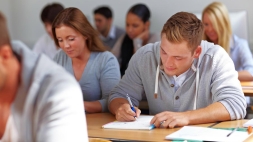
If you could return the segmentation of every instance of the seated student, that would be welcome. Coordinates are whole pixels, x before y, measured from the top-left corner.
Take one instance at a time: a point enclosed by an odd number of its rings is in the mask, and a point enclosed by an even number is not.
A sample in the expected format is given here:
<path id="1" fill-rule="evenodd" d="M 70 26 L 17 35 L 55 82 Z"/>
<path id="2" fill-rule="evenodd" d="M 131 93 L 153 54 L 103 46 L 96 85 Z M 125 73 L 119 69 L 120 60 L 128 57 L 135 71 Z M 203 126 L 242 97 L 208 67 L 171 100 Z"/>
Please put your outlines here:
<path id="1" fill-rule="evenodd" d="M 203 10 L 202 15 L 202 22 L 203 20 L 205 30 L 204 39 L 215 44 L 217 44 L 224 48 L 233 60 L 235 66 L 235 70 L 238 71 L 238 77 L 240 81 L 252 81 L 253 79 L 253 61 L 252 54 L 249 47 L 248 42 L 244 39 L 242 39 L 232 33 L 231 25 L 230 23 L 228 11 L 225 5 L 219 2 L 214 2 L 210 4 Z"/>
<path id="2" fill-rule="evenodd" d="M 91 25 L 88 21 L 83 13 L 79 9 L 75 8 L 68 8 L 60 12 L 53 23 L 52 29 L 55 42 L 62 50 L 58 53 L 56 55 L 54 59 L 57 63 L 61 65 L 76 78 L 80 85 L 82 90 L 85 109 L 86 113 L 90 113 L 103 112 L 108 111 L 107 106 L 107 101 L 110 91 L 119 83 L 120 77 L 119 66 L 117 60 L 113 54 L 105 50 L 105 48 L 99 37 L 97 32 Z"/>
<path id="3" fill-rule="evenodd" d="M 131 59 L 125 74 L 119 84 L 114 88 L 109 97 L 109 110 L 115 115 L 117 120 L 122 121 L 135 121 L 134 116 L 139 116 L 141 112 L 136 106 L 136 113 L 132 111 L 126 97 L 127 93 L 130 97 L 134 105 L 138 106 L 139 102 L 142 98 L 142 94 L 146 96 L 148 101 L 150 114 L 156 116 L 149 122 L 157 127 L 167 127 L 172 128 L 177 126 L 181 126 L 204 123 L 229 120 L 240 119 L 244 118 L 246 111 L 246 103 L 232 60 L 224 50 L 219 46 L 205 41 L 201 41 L 204 28 L 202 22 L 193 14 L 185 12 L 179 12 L 168 19 L 163 28 L 161 34 L 161 42 L 148 44 L 136 52 Z"/>
<path id="4" fill-rule="evenodd" d="M 43 55 L 36 55 L 25 46 L 22 42 L 14 41 L 10 45 L 10 39 L 8 34 L 6 21 L 1 12 L 0 15 L 0 84 L 0 142 L 11 142 L 54 141 L 64 142 L 75 141 L 88 141 L 86 118 L 84 112 L 83 104 L 81 100 L 82 96 L 80 87 L 73 77 L 62 68 L 56 64 L 47 57 Z"/>
<path id="5" fill-rule="evenodd" d="M 37 53 L 42 53 L 46 55 L 52 59 L 54 59 L 53 58 L 57 52 L 59 48 L 59 47 L 56 46 L 53 39 L 52 30 L 52 24 L 54 19 L 60 11 L 62 11 L 64 8 L 61 4 L 57 3 L 51 3 L 53 4 L 49 4 L 44 7 L 41 13 L 41 19 L 45 27 L 47 33 L 40 37 L 38 41 L 35 44 L 33 48 L 33 51 Z"/>
<path id="6" fill-rule="evenodd" d="M 150 12 L 147 6 L 143 4 L 137 4 L 130 8 L 130 9 L 127 14 L 126 19 L 126 34 L 121 36 L 116 43 L 112 50 L 112 53 L 118 58 L 120 65 L 121 76 L 123 76 L 128 65 L 129 60 L 136 51 L 137 50 L 144 45 L 148 43 L 152 43 L 160 40 L 160 36 L 158 34 L 154 34 L 149 32 L 150 22 L 149 20 L 150 16 Z"/>
<path id="7" fill-rule="evenodd" d="M 113 15 L 111 9 L 108 7 L 102 6 L 104 7 L 99 7 L 93 11 L 94 15 L 95 24 L 97 29 L 100 34 L 100 38 L 103 42 L 105 46 L 109 47 L 110 51 L 111 50 L 118 39 L 118 38 L 124 34 L 125 34 L 125 31 L 122 29 L 114 25 L 113 24 Z"/>

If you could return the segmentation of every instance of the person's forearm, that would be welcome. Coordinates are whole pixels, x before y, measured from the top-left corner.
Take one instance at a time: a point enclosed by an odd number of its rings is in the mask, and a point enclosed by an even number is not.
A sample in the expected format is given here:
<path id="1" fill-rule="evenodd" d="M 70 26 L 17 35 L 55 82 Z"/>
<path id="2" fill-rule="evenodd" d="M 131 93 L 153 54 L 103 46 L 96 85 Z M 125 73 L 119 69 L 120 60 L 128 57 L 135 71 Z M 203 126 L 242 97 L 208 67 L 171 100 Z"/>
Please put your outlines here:
<path id="1" fill-rule="evenodd" d="M 239 71 L 238 74 L 238 79 L 241 81 L 253 81 L 253 77 L 248 71 L 244 70 L 243 71 Z"/>
<path id="2" fill-rule="evenodd" d="M 115 98 L 117 99 L 113 99 L 109 104 L 109 109 L 111 113 L 115 115 L 115 114 L 117 110 L 122 104 L 127 103 L 129 102 L 125 99 L 121 98 Z"/>
<path id="3" fill-rule="evenodd" d="M 87 102 L 89 101 L 84 101 L 84 103 L 85 111 L 89 113 L 95 113 L 102 112 L 102 107 L 99 101 Z"/>
<path id="4" fill-rule="evenodd" d="M 219 102 L 215 102 L 217 103 L 214 103 L 205 108 L 200 109 L 192 111 L 184 112 L 188 114 L 189 120 L 189 125 L 196 124 L 200 124 L 213 122 L 222 121 L 231 120 L 230 115 L 226 108 Z"/>

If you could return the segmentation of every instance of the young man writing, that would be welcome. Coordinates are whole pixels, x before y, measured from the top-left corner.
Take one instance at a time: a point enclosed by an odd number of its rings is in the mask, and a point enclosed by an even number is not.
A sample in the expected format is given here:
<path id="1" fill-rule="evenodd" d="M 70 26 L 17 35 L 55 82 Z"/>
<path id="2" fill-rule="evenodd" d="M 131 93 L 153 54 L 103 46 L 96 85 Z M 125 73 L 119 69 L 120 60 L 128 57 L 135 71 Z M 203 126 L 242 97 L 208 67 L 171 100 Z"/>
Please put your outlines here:
<path id="1" fill-rule="evenodd" d="M 135 120 L 134 116 L 139 116 L 141 112 L 136 106 L 136 113 L 132 111 L 126 98 L 126 93 L 130 96 L 134 105 L 137 106 L 144 95 L 147 98 L 150 114 L 155 115 L 150 123 L 158 127 L 167 127 L 172 128 L 178 126 L 183 126 L 193 124 L 207 123 L 227 120 L 242 119 L 246 114 L 246 102 L 238 79 L 238 75 L 234 68 L 233 63 L 228 54 L 219 46 L 205 41 L 201 41 L 203 33 L 203 24 L 195 15 L 185 12 L 179 12 L 174 15 L 165 23 L 161 33 L 161 42 L 146 45 L 135 53 L 131 60 L 124 76 L 117 87 L 112 92 L 109 98 L 109 109 L 115 115 L 117 120 L 122 121 L 131 121 Z"/>

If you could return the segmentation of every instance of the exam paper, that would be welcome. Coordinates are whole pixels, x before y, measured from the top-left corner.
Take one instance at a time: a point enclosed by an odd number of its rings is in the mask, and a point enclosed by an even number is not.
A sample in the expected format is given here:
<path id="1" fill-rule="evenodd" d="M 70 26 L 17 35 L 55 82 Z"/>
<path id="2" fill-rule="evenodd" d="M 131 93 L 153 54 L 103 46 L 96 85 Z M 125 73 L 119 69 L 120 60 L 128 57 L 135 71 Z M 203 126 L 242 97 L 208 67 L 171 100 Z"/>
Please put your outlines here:
<path id="1" fill-rule="evenodd" d="M 171 134 L 166 136 L 165 138 L 169 140 L 191 140 L 206 141 L 210 141 L 229 142 L 241 142 L 248 138 L 249 134 L 246 132 L 238 131 L 234 131 L 228 138 L 227 136 L 231 131 L 232 130 L 228 130 L 209 128 L 204 127 L 188 126 L 184 126 L 184 127 L 177 131 Z"/>
<path id="2" fill-rule="evenodd" d="M 251 119 L 242 125 L 244 126 L 242 127 L 248 127 L 249 126 L 253 127 L 253 119 Z"/>
<path id="3" fill-rule="evenodd" d="M 108 123 L 102 126 L 102 128 L 109 129 L 132 129 L 137 130 L 135 129 L 146 130 L 150 130 L 154 128 L 150 125 L 150 122 L 153 117 L 154 116 L 148 116 L 142 115 L 135 120 L 136 121 L 128 122 L 124 122 L 116 121 Z"/>

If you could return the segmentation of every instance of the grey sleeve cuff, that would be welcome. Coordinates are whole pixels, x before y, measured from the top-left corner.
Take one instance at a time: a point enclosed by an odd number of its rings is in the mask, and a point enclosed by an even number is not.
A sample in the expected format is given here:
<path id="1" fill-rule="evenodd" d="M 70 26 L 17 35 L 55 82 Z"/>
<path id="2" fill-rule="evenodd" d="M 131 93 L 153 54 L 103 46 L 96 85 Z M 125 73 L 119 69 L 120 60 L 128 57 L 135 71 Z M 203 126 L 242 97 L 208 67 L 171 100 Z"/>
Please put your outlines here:
<path id="1" fill-rule="evenodd" d="M 224 101 L 220 101 L 218 102 L 222 103 L 229 113 L 231 118 L 231 120 L 243 119 L 245 117 L 246 113 L 246 106 L 244 110 L 240 109 L 243 107 L 237 106 L 240 104 L 235 105 L 237 104 L 234 105 L 229 103 L 230 102 Z M 230 106 L 233 105 L 233 107 Z"/>
<path id="2" fill-rule="evenodd" d="M 103 100 L 98 100 L 100 103 L 102 107 L 102 112 L 108 112 L 107 99 L 101 99 Z"/>

